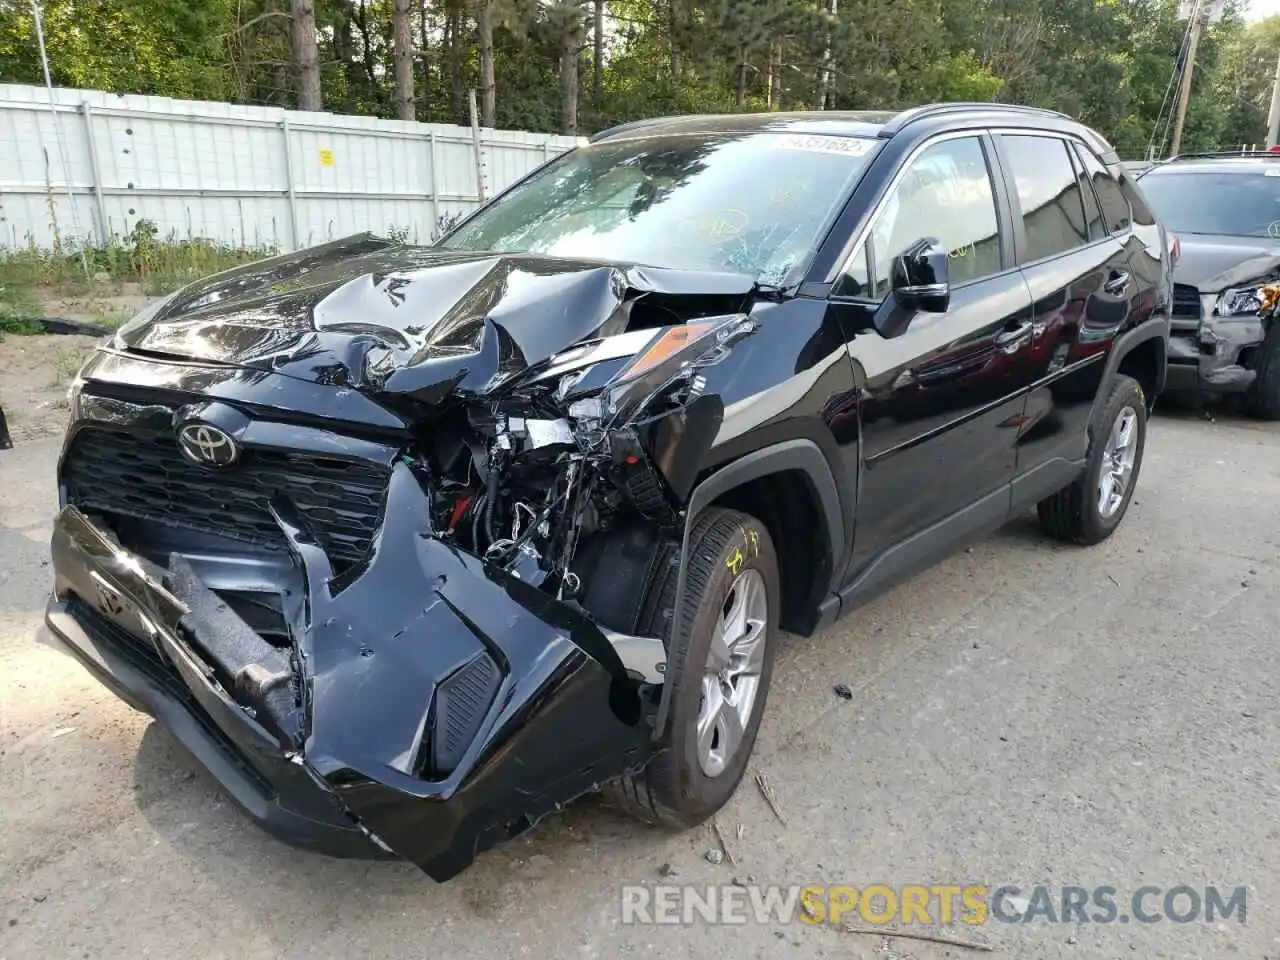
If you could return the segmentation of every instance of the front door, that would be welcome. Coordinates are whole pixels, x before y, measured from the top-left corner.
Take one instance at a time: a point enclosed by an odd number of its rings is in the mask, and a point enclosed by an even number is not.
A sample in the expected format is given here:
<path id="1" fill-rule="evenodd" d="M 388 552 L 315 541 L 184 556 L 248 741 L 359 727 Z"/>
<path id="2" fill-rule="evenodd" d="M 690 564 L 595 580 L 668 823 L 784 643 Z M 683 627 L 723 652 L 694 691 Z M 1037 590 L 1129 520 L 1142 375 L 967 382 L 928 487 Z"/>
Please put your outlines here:
<path id="1" fill-rule="evenodd" d="M 991 141 L 980 135 L 952 136 L 931 143 L 910 157 L 874 216 L 871 229 L 833 289 L 832 306 L 844 329 L 857 382 L 860 429 L 859 492 L 853 555 L 845 580 L 855 579 L 889 549 L 934 528 L 945 545 L 947 524 L 988 526 L 1005 518 L 1016 457 L 1016 442 L 1031 374 L 1033 331 L 1030 294 L 1014 262 L 1002 221 L 1007 223 L 1007 198 L 989 163 Z M 946 313 L 916 313 L 902 334 L 887 338 L 876 329 L 877 315 L 895 309 L 889 270 L 895 258 L 925 236 L 940 239 L 950 253 L 951 303 Z"/>

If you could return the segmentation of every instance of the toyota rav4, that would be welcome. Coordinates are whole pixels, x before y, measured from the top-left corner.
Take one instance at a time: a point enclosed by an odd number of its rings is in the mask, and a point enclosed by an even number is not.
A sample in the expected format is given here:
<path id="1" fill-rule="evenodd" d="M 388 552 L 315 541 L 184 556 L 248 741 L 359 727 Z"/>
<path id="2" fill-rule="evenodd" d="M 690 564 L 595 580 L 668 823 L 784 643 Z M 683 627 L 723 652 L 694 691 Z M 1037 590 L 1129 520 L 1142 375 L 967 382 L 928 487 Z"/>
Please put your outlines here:
<path id="1" fill-rule="evenodd" d="M 728 800 L 743 776 L 766 704 L 780 630 L 808 636 L 883 589 L 1034 507 L 1048 535 L 1086 545 L 1107 539 L 1124 517 L 1141 468 L 1148 412 L 1164 381 L 1172 286 L 1166 237 L 1101 137 L 1061 115 L 1011 106 L 948 104 L 895 113 L 778 114 L 653 120 L 615 128 L 531 173 L 426 249 L 358 235 L 197 281 L 128 322 L 89 361 L 73 384 L 52 550 L 56 579 L 47 622 L 78 660 L 127 702 L 161 720 L 261 825 L 292 843 L 342 856 L 401 856 L 441 880 L 582 794 L 601 791 L 643 820 L 680 829 L 706 820 Z"/>

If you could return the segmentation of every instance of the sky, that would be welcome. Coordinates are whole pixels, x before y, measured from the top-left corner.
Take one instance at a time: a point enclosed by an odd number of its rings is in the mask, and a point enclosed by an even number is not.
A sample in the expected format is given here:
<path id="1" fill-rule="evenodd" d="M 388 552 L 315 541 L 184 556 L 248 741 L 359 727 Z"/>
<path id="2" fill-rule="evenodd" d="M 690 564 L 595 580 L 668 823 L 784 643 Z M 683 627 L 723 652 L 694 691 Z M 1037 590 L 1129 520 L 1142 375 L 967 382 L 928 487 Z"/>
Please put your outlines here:
<path id="1" fill-rule="evenodd" d="M 1251 0 L 1245 13 L 1246 18 L 1250 20 L 1256 20 L 1275 15 L 1280 15 L 1280 0 Z"/>

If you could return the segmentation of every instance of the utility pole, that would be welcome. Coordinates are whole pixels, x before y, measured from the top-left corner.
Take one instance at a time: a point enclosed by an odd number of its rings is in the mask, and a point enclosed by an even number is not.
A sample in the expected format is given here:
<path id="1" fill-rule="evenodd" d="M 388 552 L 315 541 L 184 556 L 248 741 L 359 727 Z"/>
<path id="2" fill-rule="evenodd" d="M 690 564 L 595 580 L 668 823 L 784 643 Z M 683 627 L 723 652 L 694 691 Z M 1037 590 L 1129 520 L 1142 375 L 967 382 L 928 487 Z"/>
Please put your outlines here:
<path id="1" fill-rule="evenodd" d="M 1180 151 L 1184 127 L 1192 90 L 1192 85 L 1199 42 L 1206 21 L 1208 17 L 1210 4 L 1201 1 L 1194 4 L 1191 14 L 1190 39 L 1182 74 L 1170 155 L 1177 156 Z"/>
<path id="2" fill-rule="evenodd" d="M 1269 129 L 1267 143 L 1268 150 L 1275 147 L 1280 139 L 1280 58 L 1278 58 L 1276 72 L 1273 87 L 1271 105 L 1269 115 Z"/>

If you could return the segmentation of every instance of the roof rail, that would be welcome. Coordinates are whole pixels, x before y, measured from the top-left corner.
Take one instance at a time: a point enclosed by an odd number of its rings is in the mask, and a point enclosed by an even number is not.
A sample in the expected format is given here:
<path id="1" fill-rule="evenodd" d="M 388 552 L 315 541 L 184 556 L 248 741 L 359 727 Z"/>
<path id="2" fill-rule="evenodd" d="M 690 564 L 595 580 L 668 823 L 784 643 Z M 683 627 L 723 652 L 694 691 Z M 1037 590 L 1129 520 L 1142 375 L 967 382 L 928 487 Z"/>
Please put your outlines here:
<path id="1" fill-rule="evenodd" d="M 1135 177 L 1140 178 L 1157 169 L 1175 162 L 1185 160 L 1240 158 L 1271 159 L 1280 159 L 1280 153 L 1272 150 L 1230 150 L 1226 151 L 1185 153 L 1154 161 Z"/>
<path id="2" fill-rule="evenodd" d="M 588 138 L 588 142 L 592 143 L 605 139 L 611 138 L 619 134 L 636 130 L 675 119 L 683 119 L 683 116 L 674 117 L 660 116 L 621 123 L 597 132 Z"/>
<path id="3" fill-rule="evenodd" d="M 881 137 L 891 137 L 902 131 L 909 124 L 930 117 L 945 115 L 950 113 L 979 110 L 991 112 L 1050 117 L 1061 119 L 1072 120 L 1068 115 L 1047 109 L 1014 104 L 991 102 L 945 102 L 925 105 L 905 110 L 898 114 L 884 125 L 881 131 Z"/>
<path id="4" fill-rule="evenodd" d="M 1237 158 L 1243 157 L 1256 158 L 1280 159 L 1280 152 L 1275 152 L 1268 150 L 1227 150 L 1225 151 L 1215 151 L 1195 152 L 1176 155 L 1160 162 L 1170 162 L 1179 160 L 1194 159 Z"/>

